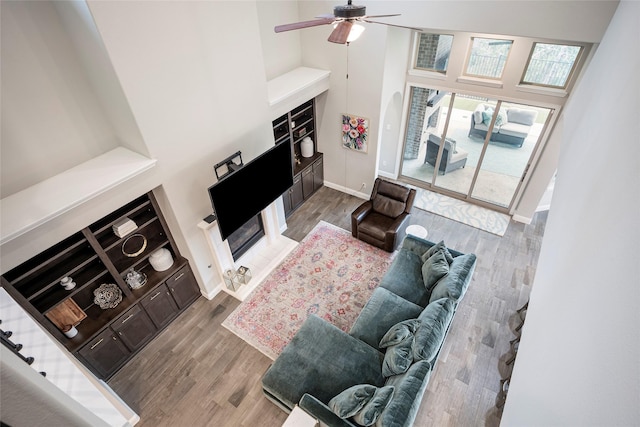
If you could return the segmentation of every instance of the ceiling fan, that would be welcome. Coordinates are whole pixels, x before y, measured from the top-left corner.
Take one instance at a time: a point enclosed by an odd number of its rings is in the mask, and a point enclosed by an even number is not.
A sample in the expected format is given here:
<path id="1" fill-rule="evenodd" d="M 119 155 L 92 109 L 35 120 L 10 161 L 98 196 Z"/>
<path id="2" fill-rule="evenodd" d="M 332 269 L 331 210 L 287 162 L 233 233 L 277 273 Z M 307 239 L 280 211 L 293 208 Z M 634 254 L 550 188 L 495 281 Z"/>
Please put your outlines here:
<path id="1" fill-rule="evenodd" d="M 366 15 L 366 6 L 352 5 L 352 0 L 348 0 L 347 5 L 334 6 L 333 14 L 327 14 L 316 17 L 317 19 L 287 24 L 279 25 L 274 28 L 276 33 L 323 25 L 334 24 L 334 28 L 327 41 L 339 44 L 343 44 L 348 43 L 354 40 L 364 31 L 364 27 L 358 24 L 362 22 L 381 24 L 420 31 L 422 29 L 392 24 L 372 20 L 369 18 L 377 18 L 398 16 L 401 14 L 373 15 L 370 16 Z"/>

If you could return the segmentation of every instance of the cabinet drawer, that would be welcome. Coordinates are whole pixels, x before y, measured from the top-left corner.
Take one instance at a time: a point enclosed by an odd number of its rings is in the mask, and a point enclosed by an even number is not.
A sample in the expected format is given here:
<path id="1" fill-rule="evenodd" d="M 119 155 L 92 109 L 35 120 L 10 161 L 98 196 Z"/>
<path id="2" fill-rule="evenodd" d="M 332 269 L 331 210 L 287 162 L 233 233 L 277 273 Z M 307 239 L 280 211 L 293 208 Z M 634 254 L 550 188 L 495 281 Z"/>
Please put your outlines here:
<path id="1" fill-rule="evenodd" d="M 313 166 L 312 166 L 314 170 L 323 167 L 323 159 L 321 158 L 317 160 L 313 163 Z"/>

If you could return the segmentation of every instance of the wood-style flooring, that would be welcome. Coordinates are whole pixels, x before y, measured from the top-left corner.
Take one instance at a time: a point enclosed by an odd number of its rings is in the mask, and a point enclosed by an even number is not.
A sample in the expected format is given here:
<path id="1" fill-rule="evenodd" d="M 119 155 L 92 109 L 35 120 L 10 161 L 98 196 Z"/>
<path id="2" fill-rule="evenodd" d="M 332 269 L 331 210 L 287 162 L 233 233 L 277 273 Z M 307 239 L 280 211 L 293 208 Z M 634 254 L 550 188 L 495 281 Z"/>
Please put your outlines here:
<path id="1" fill-rule="evenodd" d="M 444 240 L 447 246 L 466 253 L 473 252 L 478 258 L 476 270 L 466 295 L 460 304 L 430 381 L 415 422 L 415 426 L 498 426 L 500 414 L 495 405 L 500 391 L 500 379 L 506 376 L 513 365 L 507 366 L 505 362 L 510 356 L 510 342 L 515 336 L 514 329 L 519 323 L 515 311 L 527 301 L 534 275 L 547 216 L 545 212 L 536 214 L 531 225 L 512 222 L 503 238 L 442 217 L 414 208 L 410 222 L 423 225 L 429 232 L 428 239 L 434 241 Z M 108 382 L 114 391 L 141 416 L 140 426 L 280 426 L 288 416 L 262 395 L 260 379 L 272 361 L 220 325 L 240 303 L 223 292 L 210 301 L 204 298 L 199 299 L 112 378 Z M 299 242 L 321 219 L 350 231 L 350 214 L 363 200 L 323 187 L 288 219 L 287 236 Z"/>

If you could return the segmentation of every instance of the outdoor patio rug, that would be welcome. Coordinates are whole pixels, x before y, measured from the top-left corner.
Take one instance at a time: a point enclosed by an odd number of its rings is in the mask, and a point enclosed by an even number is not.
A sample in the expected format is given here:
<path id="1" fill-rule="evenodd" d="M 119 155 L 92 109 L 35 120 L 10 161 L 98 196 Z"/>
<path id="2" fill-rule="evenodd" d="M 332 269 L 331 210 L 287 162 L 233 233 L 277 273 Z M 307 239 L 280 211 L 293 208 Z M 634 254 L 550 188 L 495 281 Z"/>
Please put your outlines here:
<path id="1" fill-rule="evenodd" d="M 274 360 L 299 329 L 309 315 L 314 314 L 330 322 L 346 332 L 350 329 L 365 304 L 389 267 L 394 255 L 353 238 L 349 232 L 325 222 L 321 221 L 299 244 L 236 309 L 221 325 L 225 327 L 270 358 Z"/>
<path id="2" fill-rule="evenodd" d="M 417 192 L 414 206 L 430 212 L 471 226 L 500 236 L 504 236 L 511 218 L 507 215 L 459 200 L 427 190 L 416 188 Z"/>

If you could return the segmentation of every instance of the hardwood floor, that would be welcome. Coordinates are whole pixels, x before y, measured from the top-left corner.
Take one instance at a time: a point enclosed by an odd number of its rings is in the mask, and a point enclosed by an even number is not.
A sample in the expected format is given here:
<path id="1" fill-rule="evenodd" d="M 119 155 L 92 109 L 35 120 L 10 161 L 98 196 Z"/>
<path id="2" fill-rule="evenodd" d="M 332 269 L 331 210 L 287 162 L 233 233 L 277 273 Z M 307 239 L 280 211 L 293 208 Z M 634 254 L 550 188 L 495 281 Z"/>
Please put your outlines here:
<path id="1" fill-rule="evenodd" d="M 422 224 L 429 232 L 428 239 L 434 241 L 444 240 L 446 245 L 462 252 L 473 252 L 478 256 L 478 262 L 471 284 L 459 307 L 440 355 L 415 422 L 415 426 L 498 426 L 500 413 L 495 409 L 501 378 L 508 375 L 509 341 L 515 337 L 513 330 L 517 324 L 515 310 L 527 301 L 534 275 L 547 216 L 546 212 L 536 214 L 530 226 L 512 222 L 503 238 L 421 210 L 413 208 L 411 223 Z M 260 378 L 272 361 L 219 324 L 240 304 L 226 293 L 220 293 L 211 302 L 202 297 L 111 379 L 107 383 L 142 417 L 139 426 L 281 426 L 287 415 L 262 396 Z M 321 219 L 350 231 L 350 214 L 363 200 L 323 187 L 288 219 L 287 237 L 300 241 Z"/>

